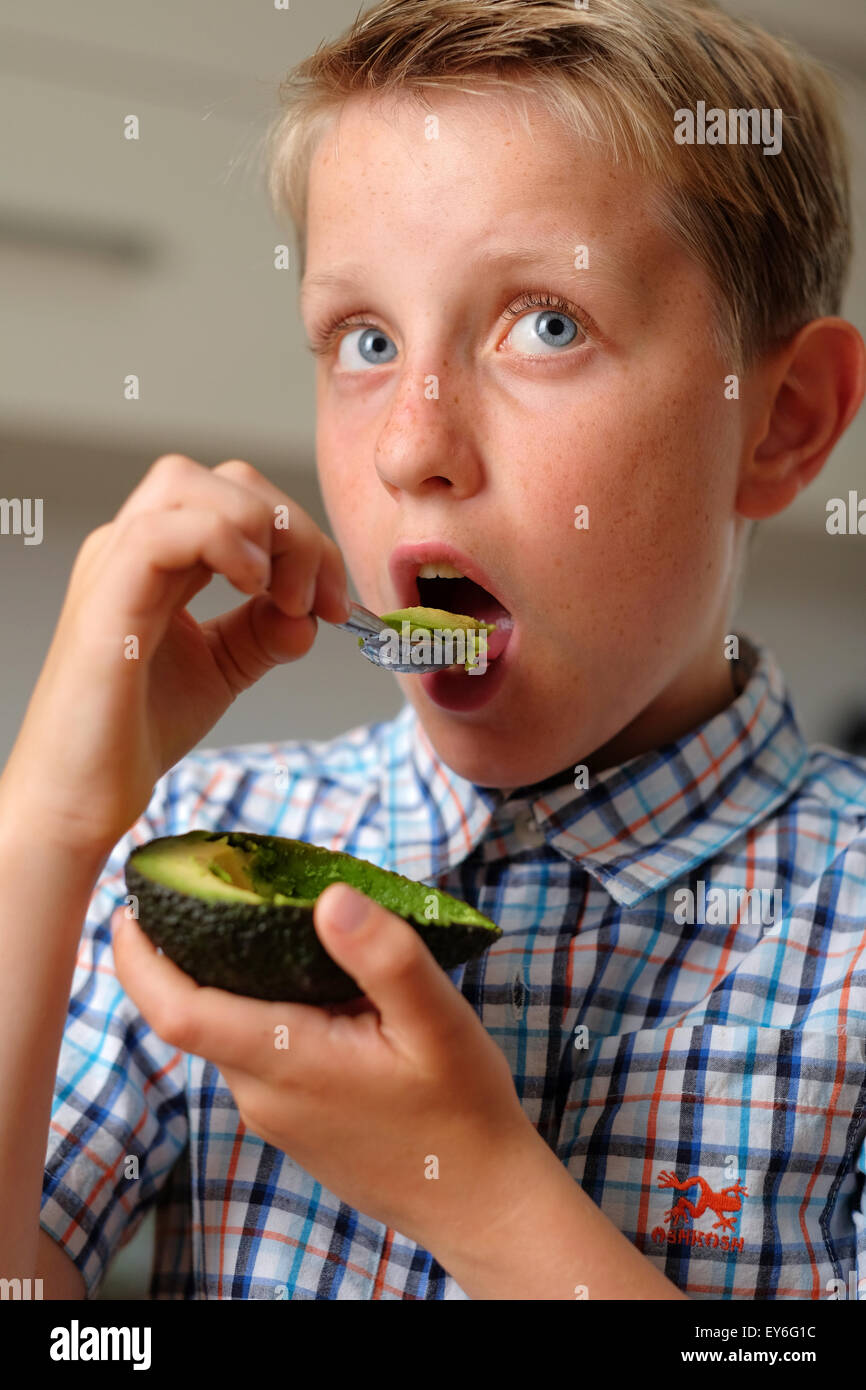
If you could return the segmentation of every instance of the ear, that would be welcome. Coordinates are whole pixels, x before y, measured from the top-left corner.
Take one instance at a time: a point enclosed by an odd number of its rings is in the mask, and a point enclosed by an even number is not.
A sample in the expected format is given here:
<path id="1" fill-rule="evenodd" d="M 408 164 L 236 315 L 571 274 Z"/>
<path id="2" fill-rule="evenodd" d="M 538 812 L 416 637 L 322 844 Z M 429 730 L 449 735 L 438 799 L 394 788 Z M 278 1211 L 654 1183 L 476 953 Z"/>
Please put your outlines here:
<path id="1" fill-rule="evenodd" d="M 736 513 L 748 519 L 760 521 L 783 510 L 816 477 L 837 441 L 858 410 L 866 390 L 866 346 L 856 328 L 847 321 L 836 317 L 812 320 L 782 349 L 756 366 L 750 385 L 756 405 L 754 430 L 746 441 L 735 504 Z"/>

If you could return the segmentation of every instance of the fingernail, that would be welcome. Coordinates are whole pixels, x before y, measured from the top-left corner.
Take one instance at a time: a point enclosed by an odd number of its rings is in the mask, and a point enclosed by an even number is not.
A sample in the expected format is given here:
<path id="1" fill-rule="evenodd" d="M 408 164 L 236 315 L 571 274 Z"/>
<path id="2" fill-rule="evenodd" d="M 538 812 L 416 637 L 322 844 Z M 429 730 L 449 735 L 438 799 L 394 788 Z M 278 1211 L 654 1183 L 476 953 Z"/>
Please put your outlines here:
<path id="1" fill-rule="evenodd" d="M 357 929 L 366 918 L 369 904 L 367 898 L 362 894 L 342 884 L 340 895 L 334 895 L 336 900 L 331 910 L 331 921 L 336 930 L 347 934 Z"/>
<path id="2" fill-rule="evenodd" d="M 270 581 L 270 556 L 263 551 L 259 546 L 244 537 L 242 544 L 243 550 L 248 557 L 256 575 L 259 579 L 261 588 L 265 589 Z"/>
<path id="3" fill-rule="evenodd" d="M 303 600 L 303 609 L 305 614 L 309 614 L 313 607 L 315 597 L 317 582 L 316 576 L 312 577 L 304 593 Z"/>

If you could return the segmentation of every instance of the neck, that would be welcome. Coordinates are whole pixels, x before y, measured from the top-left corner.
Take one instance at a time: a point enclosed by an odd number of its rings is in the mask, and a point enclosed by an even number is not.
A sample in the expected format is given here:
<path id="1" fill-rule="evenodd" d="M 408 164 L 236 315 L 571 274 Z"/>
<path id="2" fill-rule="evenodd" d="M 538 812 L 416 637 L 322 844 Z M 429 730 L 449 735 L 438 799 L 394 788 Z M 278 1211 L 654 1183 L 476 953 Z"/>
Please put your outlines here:
<path id="1" fill-rule="evenodd" d="M 707 722 L 730 705 L 741 694 L 735 663 L 724 656 L 722 636 L 714 636 L 709 651 L 703 651 L 629 724 L 585 761 L 590 774 L 596 774 L 675 741 Z"/>

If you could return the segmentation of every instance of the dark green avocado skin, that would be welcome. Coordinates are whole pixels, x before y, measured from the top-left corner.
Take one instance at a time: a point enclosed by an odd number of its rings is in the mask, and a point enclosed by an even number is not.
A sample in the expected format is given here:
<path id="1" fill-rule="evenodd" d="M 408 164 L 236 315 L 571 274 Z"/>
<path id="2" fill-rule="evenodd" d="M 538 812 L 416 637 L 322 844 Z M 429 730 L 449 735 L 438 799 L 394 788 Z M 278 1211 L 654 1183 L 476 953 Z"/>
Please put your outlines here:
<path id="1" fill-rule="evenodd" d="M 311 905 L 232 903 L 213 904 L 159 883 L 137 871 L 134 850 L 125 864 L 126 889 L 138 899 L 138 922 L 150 940 L 197 983 L 255 998 L 322 1005 L 342 1003 L 361 996 L 363 990 L 328 956 L 316 933 Z M 445 971 L 478 956 L 503 933 L 495 924 L 478 913 L 478 925 L 417 920 L 405 915 Z M 280 843 L 275 837 L 220 831 L 206 837 L 215 840 L 227 837 L 231 845 L 249 849 L 251 842 L 272 845 Z M 329 856 L 334 862 L 350 856 L 304 845 L 316 856 Z M 449 894 L 425 886 L 425 892 L 435 892 L 444 903 L 456 901 Z M 403 879 L 387 870 L 377 870 L 386 880 Z M 148 841 L 148 850 L 160 842 Z"/>

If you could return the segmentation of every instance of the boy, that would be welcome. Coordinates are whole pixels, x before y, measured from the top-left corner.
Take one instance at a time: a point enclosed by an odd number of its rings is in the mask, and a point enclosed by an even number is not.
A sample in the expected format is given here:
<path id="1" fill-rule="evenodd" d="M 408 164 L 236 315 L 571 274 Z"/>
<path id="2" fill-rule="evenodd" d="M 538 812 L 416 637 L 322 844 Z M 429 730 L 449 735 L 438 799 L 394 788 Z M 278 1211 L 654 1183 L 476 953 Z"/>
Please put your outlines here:
<path id="1" fill-rule="evenodd" d="M 2 1155 L 3 1267 L 45 1275 L 49 1296 L 93 1296 L 111 1257 L 154 1200 L 160 1201 L 154 1298 L 818 1299 L 866 1273 L 864 876 L 866 763 L 804 744 L 773 654 L 727 628 L 749 524 L 780 512 L 817 474 L 864 395 L 864 343 L 837 314 L 848 254 L 847 178 L 825 79 L 778 43 L 708 7 L 660 0 L 593 0 L 588 11 L 551 0 L 386 0 L 301 67 L 270 145 L 272 187 L 300 228 L 303 320 L 317 359 L 318 471 L 338 547 L 251 465 L 161 458 L 117 514 L 82 546 L 44 670 L 0 786 L 5 1008 L 4 1104 L 17 1133 Z M 505 934 L 486 955 L 447 978 L 407 925 L 340 885 L 320 898 L 315 919 L 323 944 L 364 989 L 362 1008 L 332 1011 L 248 1000 L 198 987 L 152 949 L 123 909 L 122 865 L 135 843 L 196 827 L 277 833 L 352 852 L 453 891 L 496 919 Z M 331 740 L 188 753 L 234 697 L 273 666 L 308 653 L 317 623 L 346 617 L 344 557 L 364 604 L 380 612 L 417 602 L 515 622 L 508 643 L 483 672 L 403 676 L 401 715 Z M 730 131 L 749 131 L 749 109 L 783 113 L 782 144 L 683 140 L 684 112 L 731 111 Z M 218 570 L 250 598 L 224 618 L 198 625 L 184 607 Z M 279 1026 L 290 1026 L 290 1049 L 272 1046 Z"/>

